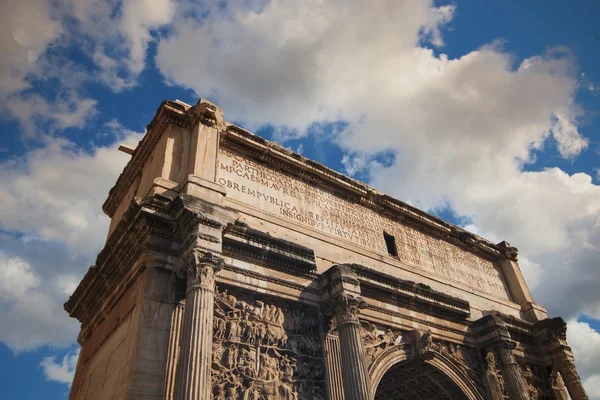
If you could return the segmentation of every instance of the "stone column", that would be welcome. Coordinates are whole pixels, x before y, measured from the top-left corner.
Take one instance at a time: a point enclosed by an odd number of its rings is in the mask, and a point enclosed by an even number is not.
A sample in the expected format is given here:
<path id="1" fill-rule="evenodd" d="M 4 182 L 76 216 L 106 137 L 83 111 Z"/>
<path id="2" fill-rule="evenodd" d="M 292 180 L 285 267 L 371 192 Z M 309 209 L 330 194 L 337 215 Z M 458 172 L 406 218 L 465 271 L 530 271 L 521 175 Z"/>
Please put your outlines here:
<path id="1" fill-rule="evenodd" d="M 344 393 L 342 371 L 341 351 L 339 337 L 329 334 L 326 335 L 324 348 L 325 350 L 325 360 L 327 372 L 326 375 L 326 381 L 329 400 L 344 400 Z"/>
<path id="2" fill-rule="evenodd" d="M 367 305 L 362 298 L 346 294 L 343 294 L 333 299 L 333 305 L 340 345 L 340 350 L 342 365 L 342 374 L 345 399 L 350 400 L 368 400 L 370 396 L 368 377 L 364 351 L 360 331 L 361 326 L 359 321 L 358 314 L 360 309 Z"/>
<path id="3" fill-rule="evenodd" d="M 342 383 L 345 400 L 366 400 L 371 398 L 365 356 L 360 330 L 361 326 L 358 316 L 361 309 L 366 307 L 366 303 L 360 296 L 360 283 L 356 275 L 354 264 L 340 264 L 332 267 L 323 274 L 321 284 L 324 289 L 324 307 L 325 315 L 333 316 L 335 327 L 339 337 L 339 358 L 341 362 L 342 382 L 336 381 L 340 375 L 328 369 L 328 382 L 331 389 Z"/>
<path id="4" fill-rule="evenodd" d="M 535 334 L 540 344 L 540 348 L 547 362 L 552 366 L 554 370 L 559 372 L 563 380 L 571 399 L 576 400 L 585 400 L 589 399 L 577 371 L 571 349 L 568 345 L 566 340 L 567 324 L 561 317 L 542 320 L 535 324 Z"/>
<path id="5" fill-rule="evenodd" d="M 497 361 L 500 373 L 504 380 L 505 388 L 511 400 L 529 400 L 530 398 L 526 382 L 521 373 L 520 368 L 512 352 L 514 345 L 506 325 L 498 313 L 491 313 L 472 323 L 477 336 L 480 338 L 482 346 L 489 355 L 486 359 L 490 372 L 494 372 L 493 364 Z M 492 353 L 493 357 L 489 354 Z"/>
<path id="6" fill-rule="evenodd" d="M 589 398 L 583 386 L 580 378 L 578 374 L 573 360 L 564 360 L 563 362 L 558 364 L 556 367 L 562 376 L 569 395 L 572 400 L 588 400 Z"/>
<path id="7" fill-rule="evenodd" d="M 211 374 L 214 296 L 215 276 L 220 270 L 224 263 L 222 259 L 211 254 L 194 248 L 184 259 L 179 272 L 187 274 L 186 303 L 182 326 L 180 354 L 176 377 L 175 400 L 207 400 L 212 399 L 211 386 Z"/>
<path id="8" fill-rule="evenodd" d="M 515 344 L 510 340 L 498 340 L 493 344 L 493 348 L 499 360 L 499 365 L 501 373 L 504 379 L 506 389 L 510 399 L 519 400 L 529 400 L 529 392 L 525 381 L 521 373 L 520 368 L 512 352 Z"/>
<path id="9" fill-rule="evenodd" d="M 174 400 L 174 395 L 176 375 L 176 371 L 178 363 L 180 348 L 181 327 L 185 308 L 184 301 L 179 301 L 175 306 L 172 312 L 170 332 L 169 343 L 168 347 L 165 379 L 164 398 L 167 400 Z"/>
<path id="10" fill-rule="evenodd" d="M 559 371 L 554 370 L 552 374 L 552 389 L 557 400 L 569 400 L 569 397 L 565 388 L 565 384 Z"/>

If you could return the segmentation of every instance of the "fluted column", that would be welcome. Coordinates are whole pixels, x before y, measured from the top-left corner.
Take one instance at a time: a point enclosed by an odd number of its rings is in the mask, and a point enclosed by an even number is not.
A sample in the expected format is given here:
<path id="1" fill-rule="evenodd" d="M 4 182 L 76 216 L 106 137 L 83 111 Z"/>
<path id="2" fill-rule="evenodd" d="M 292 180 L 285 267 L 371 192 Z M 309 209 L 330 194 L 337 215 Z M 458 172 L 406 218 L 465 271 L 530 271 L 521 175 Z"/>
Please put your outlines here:
<path id="1" fill-rule="evenodd" d="M 327 371 L 326 376 L 326 380 L 328 392 L 328 400 L 344 400 L 344 393 L 342 371 L 341 351 L 339 338 L 329 334 L 326 337 L 324 346 L 325 352 L 325 359 Z"/>
<path id="2" fill-rule="evenodd" d="M 556 367 L 562 376 L 569 395 L 572 400 L 588 400 L 589 398 L 583 386 L 580 378 L 577 371 L 573 360 L 567 359 L 560 363 Z"/>
<path id="3" fill-rule="evenodd" d="M 175 400 L 208 400 L 212 398 L 211 389 L 211 371 L 212 349 L 213 317 L 215 274 L 223 267 L 223 260 L 209 253 L 195 249 L 184 259 L 179 272 L 187 274 L 186 302 L 181 335 L 181 343 L 179 360 L 176 377 Z"/>
<path id="4" fill-rule="evenodd" d="M 559 371 L 554 370 L 552 374 L 552 388 L 554 395 L 557 400 L 568 400 L 569 398 L 566 391 L 564 382 L 561 375 Z"/>
<path id="5" fill-rule="evenodd" d="M 529 393 L 524 379 L 521 373 L 520 368 L 512 352 L 515 344 L 510 340 L 499 340 L 494 343 L 493 348 L 499 360 L 500 370 L 505 382 L 506 389 L 511 400 L 529 400 Z"/>
<path id="6" fill-rule="evenodd" d="M 571 349 L 567 342 L 567 324 L 561 317 L 551 318 L 537 322 L 534 329 L 539 342 L 542 353 L 547 360 L 549 365 L 553 367 L 554 371 L 558 371 L 562 377 L 570 398 L 574 400 L 585 400 L 589 399 L 577 371 Z"/>
<path id="7" fill-rule="evenodd" d="M 184 301 L 180 301 L 175 306 L 172 312 L 171 324 L 169 342 L 167 356 L 165 383 L 164 396 L 165 400 L 174 400 L 176 372 L 179 357 L 180 345 L 180 340 L 182 323 L 185 307 Z"/>
<path id="8" fill-rule="evenodd" d="M 333 299 L 334 316 L 336 320 L 337 330 L 339 335 L 341 362 L 342 360 L 342 373 L 344 392 L 346 400 L 368 400 L 370 397 L 369 384 L 366 364 L 363 345 L 360 333 L 360 324 L 358 316 L 360 309 L 366 306 L 364 300 L 359 297 L 346 294 L 342 294 Z"/>

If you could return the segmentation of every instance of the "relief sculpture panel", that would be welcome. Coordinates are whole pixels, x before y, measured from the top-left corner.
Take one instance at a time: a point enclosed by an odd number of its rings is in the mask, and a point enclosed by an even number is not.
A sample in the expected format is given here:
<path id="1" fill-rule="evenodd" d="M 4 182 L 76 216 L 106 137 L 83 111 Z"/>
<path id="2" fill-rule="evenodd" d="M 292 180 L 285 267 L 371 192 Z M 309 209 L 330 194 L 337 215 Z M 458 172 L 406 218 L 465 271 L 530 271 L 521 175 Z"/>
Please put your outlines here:
<path id="1" fill-rule="evenodd" d="M 215 400 L 255 400 L 262 399 L 293 400 L 324 399 L 324 386 L 323 353 L 318 331 L 316 311 L 300 305 L 277 302 L 237 291 L 235 296 L 225 289 L 216 293 L 215 302 L 212 370 L 213 384 L 213 395 Z"/>
<path id="2" fill-rule="evenodd" d="M 395 237 L 400 261 L 445 278 L 466 284 L 476 289 L 508 300 L 508 293 L 498 267 L 492 262 L 475 255 L 441 239 L 427 235 L 413 228 L 383 216 L 370 209 L 329 192 L 324 187 L 318 187 L 232 152 L 221 147 L 217 182 L 227 189 L 227 198 L 233 201 L 243 203 L 263 212 L 318 231 L 322 233 L 384 255 L 388 254 L 383 232 Z"/>

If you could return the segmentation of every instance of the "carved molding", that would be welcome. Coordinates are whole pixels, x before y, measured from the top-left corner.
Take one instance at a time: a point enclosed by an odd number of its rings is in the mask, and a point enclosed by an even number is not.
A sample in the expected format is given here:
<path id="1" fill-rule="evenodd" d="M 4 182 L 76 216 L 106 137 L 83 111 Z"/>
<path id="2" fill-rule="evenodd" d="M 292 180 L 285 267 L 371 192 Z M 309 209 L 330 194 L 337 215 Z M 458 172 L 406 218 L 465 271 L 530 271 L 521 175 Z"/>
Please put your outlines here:
<path id="1" fill-rule="evenodd" d="M 361 298 L 357 296 L 346 294 L 341 294 L 330 300 L 326 305 L 324 310 L 326 315 L 333 315 L 336 320 L 336 327 L 338 328 L 343 325 L 348 323 L 357 324 L 361 324 L 358 317 L 360 310 L 367 307 L 366 302 Z"/>
<path id="2" fill-rule="evenodd" d="M 211 127 L 215 127 L 221 129 L 225 129 L 225 122 L 224 122 L 222 110 L 214 104 L 207 101 L 207 100 L 200 98 L 197 104 L 189 108 L 185 113 L 185 117 L 189 125 L 202 124 Z"/>
<path id="3" fill-rule="evenodd" d="M 187 286 L 188 290 L 195 288 L 213 289 L 215 282 L 215 276 L 224 266 L 224 260 L 210 252 L 203 251 L 198 249 L 194 249 L 186 256 L 182 257 L 182 261 L 178 271 L 179 278 L 187 277 Z"/>

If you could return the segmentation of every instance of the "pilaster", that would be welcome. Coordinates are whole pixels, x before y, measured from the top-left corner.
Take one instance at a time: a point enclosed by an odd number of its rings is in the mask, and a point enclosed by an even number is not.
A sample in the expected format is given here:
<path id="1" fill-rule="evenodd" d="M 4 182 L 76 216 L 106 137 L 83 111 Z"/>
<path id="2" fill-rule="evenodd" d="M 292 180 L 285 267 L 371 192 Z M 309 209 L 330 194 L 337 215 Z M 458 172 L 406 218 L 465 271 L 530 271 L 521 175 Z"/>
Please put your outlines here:
<path id="1" fill-rule="evenodd" d="M 513 298 L 513 300 L 521 306 L 521 312 L 523 319 L 532 322 L 538 321 L 548 317 L 545 308 L 535 303 L 532 295 L 529 289 L 518 264 L 518 248 L 510 246 L 508 242 L 504 241 L 497 244 L 498 249 L 502 252 L 499 265 Z"/>
<path id="2" fill-rule="evenodd" d="M 181 329 L 185 308 L 184 301 L 179 301 L 174 306 L 171 317 L 171 323 L 167 356 L 166 365 L 164 396 L 165 400 L 175 400 L 174 396 L 176 375 L 176 371 L 178 363 L 180 348 Z"/>
<path id="3" fill-rule="evenodd" d="M 226 128 L 223 118 L 222 110 L 214 104 L 202 98 L 194 106 L 187 110 L 186 115 L 188 122 L 192 130 L 190 146 L 190 156 L 188 164 L 188 174 L 196 176 L 204 180 L 215 182 L 218 162 L 218 150 L 221 132 Z"/>

